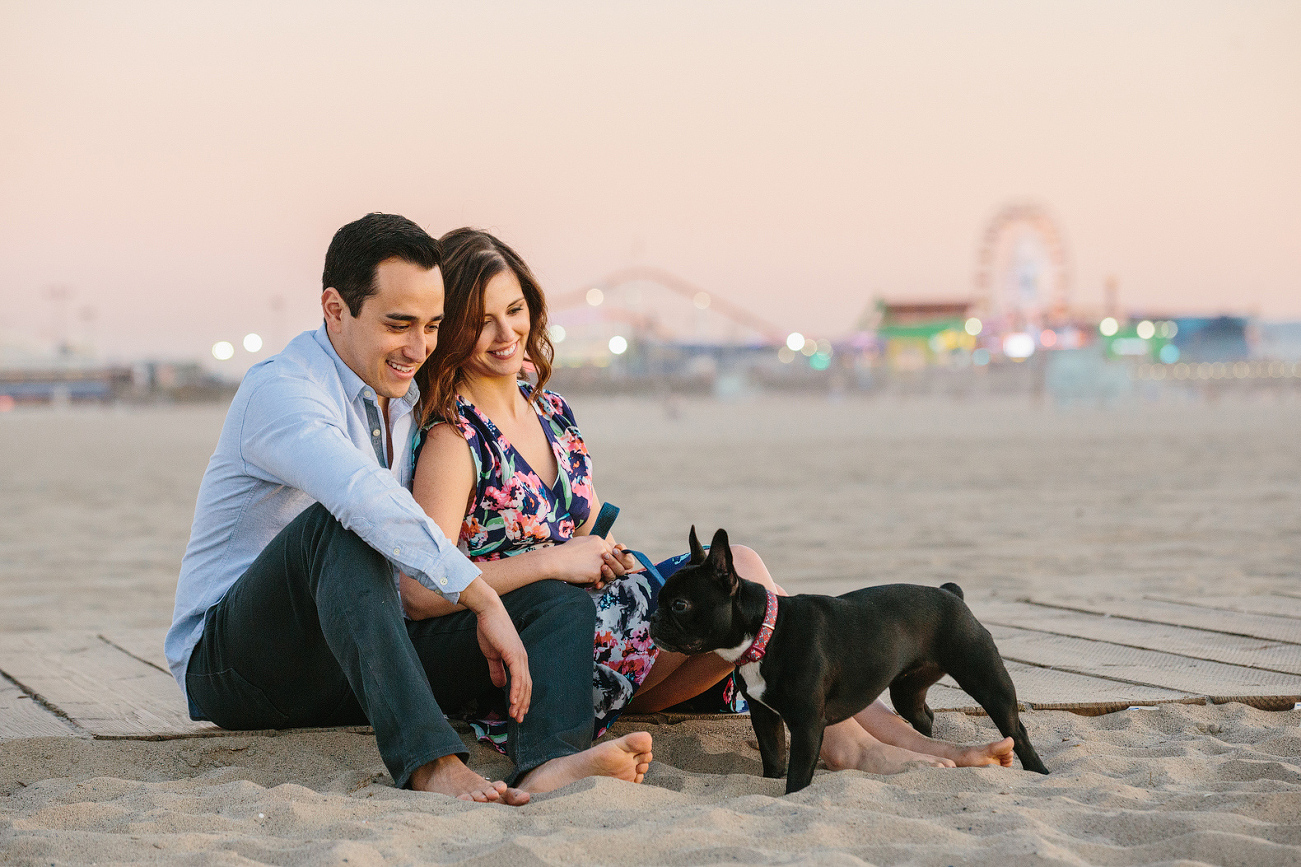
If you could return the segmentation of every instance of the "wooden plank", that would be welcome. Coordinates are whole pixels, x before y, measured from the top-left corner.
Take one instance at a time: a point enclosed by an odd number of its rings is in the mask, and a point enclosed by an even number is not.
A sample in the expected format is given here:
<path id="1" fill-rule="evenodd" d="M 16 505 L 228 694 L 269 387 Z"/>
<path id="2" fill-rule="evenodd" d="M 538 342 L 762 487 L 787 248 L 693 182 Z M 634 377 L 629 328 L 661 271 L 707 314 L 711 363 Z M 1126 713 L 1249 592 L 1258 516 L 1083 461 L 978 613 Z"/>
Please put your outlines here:
<path id="1" fill-rule="evenodd" d="M 101 737 L 150 737 L 186 735 L 218 730 L 214 725 L 190 721 L 180 690 L 170 676 L 89 634 L 64 632 L 16 633 L 0 636 L 0 671 L 93 735 Z"/>
<path id="2" fill-rule="evenodd" d="M 1230 634 L 1301 644 L 1301 619 L 1279 616 L 1243 613 L 1204 608 L 1186 604 L 1134 598 L 1062 603 L 1052 603 L 1029 600 L 1033 604 L 1049 607 L 1122 617 L 1133 620 L 1189 627 Z"/>
<path id="3" fill-rule="evenodd" d="M 1058 636 L 1005 626 L 992 625 L 990 630 L 1004 659 L 1133 684 L 1159 687 L 1208 697 L 1216 701 L 1265 697 L 1301 699 L 1301 677 L 1130 647 L 1104 642 Z"/>
<path id="4" fill-rule="evenodd" d="M 50 712 L 8 679 L 0 677 L 0 739 L 55 736 L 78 736 L 78 732 L 64 720 Z"/>
<path id="5" fill-rule="evenodd" d="M 973 610 L 985 625 L 1004 625 L 1041 632 L 1161 651 L 1177 655 L 1284 673 L 1301 675 L 1301 645 L 1176 626 L 1131 620 L 1019 602 L 984 600 L 973 604 Z"/>
<path id="6" fill-rule="evenodd" d="M 1019 705 L 1035 709 L 1065 709 L 1098 714 L 1139 704 L 1144 705 L 1201 700 L 1200 694 L 1194 695 L 1185 691 L 1121 682 L 1069 671 L 1046 668 L 1004 658 L 1004 662 L 1016 689 Z M 946 676 L 928 693 L 928 704 L 935 710 L 961 710 L 965 712 L 982 712 L 979 705 Z M 934 695 L 937 689 L 945 686 L 962 697 L 966 702 L 953 707 L 943 707 L 936 702 Z"/>
<path id="7" fill-rule="evenodd" d="M 1150 594 L 1143 597 L 1151 600 L 1198 607 L 1240 612 L 1301 619 L 1301 599 L 1286 595 L 1274 594 L 1243 596 L 1199 596 L 1184 598 L 1177 598 Z"/>
<path id="8" fill-rule="evenodd" d="M 118 629 L 98 634 L 101 639 L 135 657 L 154 666 L 164 672 L 171 672 L 163 650 L 166 629 L 131 628 L 127 629 Z"/>

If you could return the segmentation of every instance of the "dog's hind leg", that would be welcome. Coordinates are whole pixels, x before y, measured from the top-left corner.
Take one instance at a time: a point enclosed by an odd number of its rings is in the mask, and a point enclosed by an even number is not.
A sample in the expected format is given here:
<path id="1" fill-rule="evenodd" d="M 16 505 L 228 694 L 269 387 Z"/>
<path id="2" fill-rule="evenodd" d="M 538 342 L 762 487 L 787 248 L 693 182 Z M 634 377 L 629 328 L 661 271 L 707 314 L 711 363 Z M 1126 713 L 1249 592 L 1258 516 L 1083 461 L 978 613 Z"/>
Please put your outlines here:
<path id="1" fill-rule="evenodd" d="M 969 648 L 962 662 L 952 667 L 949 673 L 964 691 L 978 702 L 1005 737 L 1012 736 L 1015 751 L 1024 769 L 1044 774 L 1049 772 L 1030 742 L 1027 732 L 1020 718 L 1014 685 L 990 637 L 985 633 L 984 640 Z"/>
<path id="2" fill-rule="evenodd" d="M 892 682 L 889 689 L 892 703 L 896 712 L 911 724 L 915 730 L 927 737 L 932 736 L 934 715 L 925 700 L 928 689 L 944 674 L 935 665 L 902 674 Z"/>
<path id="3" fill-rule="evenodd" d="M 785 727 L 780 715 L 765 705 L 751 698 L 749 703 L 752 726 L 755 732 L 763 765 L 763 776 L 770 778 L 779 778 L 787 773 L 787 756 Z"/>

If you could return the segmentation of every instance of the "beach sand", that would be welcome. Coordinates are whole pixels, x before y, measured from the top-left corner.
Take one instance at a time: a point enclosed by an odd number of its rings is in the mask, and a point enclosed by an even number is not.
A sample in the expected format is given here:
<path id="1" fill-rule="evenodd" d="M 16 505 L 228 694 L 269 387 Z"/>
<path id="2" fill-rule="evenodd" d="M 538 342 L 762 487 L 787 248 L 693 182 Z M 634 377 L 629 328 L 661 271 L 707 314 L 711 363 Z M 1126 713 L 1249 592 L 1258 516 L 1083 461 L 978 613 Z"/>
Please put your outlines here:
<path id="1" fill-rule="evenodd" d="M 745 719 L 653 725 L 657 760 L 643 785 L 604 780 L 579 782 L 516 810 L 394 790 L 369 735 L 339 732 L 197 738 L 157 742 L 43 738 L 0 740 L 0 864 L 179 863 L 369 864 L 432 861 L 501 865 L 778 863 L 875 864 L 1295 864 L 1301 861 L 1301 711 L 1270 712 L 1234 705 L 1167 705 L 1090 717 L 1059 711 L 1030 711 L 1023 718 L 1051 776 L 1010 769 L 919 769 L 893 776 L 821 772 L 806 791 L 784 797 L 784 781 L 764 780 Z M 690 523 L 707 536 L 719 525 L 763 555 L 775 578 L 793 592 L 834 592 L 884 582 L 960 583 L 971 598 L 1083 599 L 1301 593 L 1301 402 L 1258 400 L 1061 409 L 1011 399 L 951 402 L 770 397 L 733 403 L 582 399 L 573 401 L 596 461 L 598 492 L 624 509 L 614 535 L 658 558 L 683 550 Z M 222 408 L 13 411 L 0 418 L 0 632 L 166 627 L 198 483 L 220 427 Z M 986 717 L 941 713 L 936 735 L 966 743 L 997 737 Z M 502 759 L 474 744 L 476 766 L 504 774 Z"/>

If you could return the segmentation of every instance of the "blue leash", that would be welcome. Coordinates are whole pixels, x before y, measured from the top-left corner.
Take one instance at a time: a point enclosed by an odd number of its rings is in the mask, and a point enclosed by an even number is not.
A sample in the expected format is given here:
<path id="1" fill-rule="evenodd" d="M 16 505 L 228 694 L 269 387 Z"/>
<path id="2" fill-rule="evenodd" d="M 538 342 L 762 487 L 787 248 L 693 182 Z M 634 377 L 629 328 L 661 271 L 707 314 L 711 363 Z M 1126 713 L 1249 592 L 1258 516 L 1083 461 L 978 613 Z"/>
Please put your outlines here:
<path id="1" fill-rule="evenodd" d="M 603 538 L 607 537 L 612 526 L 620 511 L 619 507 L 607 502 L 602 504 L 591 534 Z M 643 552 L 627 549 L 629 553 L 646 569 L 647 573 L 663 585 L 664 580 L 655 566 Z"/>

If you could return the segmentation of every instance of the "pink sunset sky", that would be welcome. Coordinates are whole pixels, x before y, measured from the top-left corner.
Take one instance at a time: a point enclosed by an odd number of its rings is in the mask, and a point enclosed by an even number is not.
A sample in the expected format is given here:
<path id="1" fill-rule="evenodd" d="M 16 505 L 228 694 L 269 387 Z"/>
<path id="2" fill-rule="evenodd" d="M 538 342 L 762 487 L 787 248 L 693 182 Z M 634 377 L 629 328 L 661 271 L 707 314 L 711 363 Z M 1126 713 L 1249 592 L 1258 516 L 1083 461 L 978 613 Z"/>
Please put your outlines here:
<path id="1" fill-rule="evenodd" d="M 89 335 L 107 358 L 203 358 L 214 342 L 257 330 L 269 338 L 261 357 L 318 320 L 321 260 L 334 229 L 372 209 L 406 214 L 435 234 L 466 223 L 492 229 L 521 251 L 553 293 L 566 292 L 630 263 L 658 265 L 788 328 L 827 338 L 845 333 L 872 298 L 954 298 L 971 294 L 978 239 L 988 219 L 1007 202 L 1031 200 L 1049 207 L 1067 238 L 1077 304 L 1097 306 L 1111 274 L 1128 309 L 1301 318 L 1301 2 L 775 2 L 315 3 L 0 2 L 0 341 L 40 345 Z"/>

